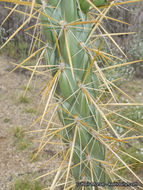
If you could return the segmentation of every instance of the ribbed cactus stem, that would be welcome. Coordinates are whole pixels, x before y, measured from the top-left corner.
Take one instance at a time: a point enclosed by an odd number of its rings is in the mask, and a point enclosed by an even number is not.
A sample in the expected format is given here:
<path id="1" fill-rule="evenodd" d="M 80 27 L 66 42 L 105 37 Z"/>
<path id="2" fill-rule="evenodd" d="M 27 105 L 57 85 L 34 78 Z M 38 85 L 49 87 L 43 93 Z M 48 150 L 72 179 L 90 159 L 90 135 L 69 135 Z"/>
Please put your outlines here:
<path id="1" fill-rule="evenodd" d="M 47 5 L 54 6 L 57 8 L 44 7 L 44 12 L 51 17 L 54 18 L 53 20 L 45 16 L 41 15 L 41 20 L 43 24 L 48 24 L 54 26 L 44 26 L 43 28 L 45 36 L 53 50 L 48 49 L 45 56 L 48 64 L 51 65 L 60 65 L 62 68 L 59 76 L 58 85 L 56 91 L 57 97 L 61 97 L 62 99 L 61 105 L 58 111 L 60 120 L 64 126 L 71 124 L 71 126 L 63 130 L 61 134 L 63 140 L 69 148 L 73 139 L 75 128 L 78 125 L 72 160 L 73 165 L 70 171 L 72 176 L 78 181 L 85 179 L 91 182 L 107 182 L 109 178 L 102 163 L 105 159 L 105 146 L 100 142 L 96 133 L 102 126 L 102 121 L 100 113 L 94 106 L 87 95 L 88 94 L 96 101 L 97 91 L 99 87 L 99 81 L 97 76 L 92 71 L 92 67 L 90 68 L 92 60 L 86 48 L 86 41 L 92 29 L 91 25 L 86 23 L 85 25 L 81 23 L 78 26 L 70 24 L 74 22 L 88 21 L 87 13 L 90 7 L 90 3 L 86 0 L 52 0 L 46 1 Z M 95 6 L 99 6 L 107 4 L 106 0 L 95 0 L 91 1 Z M 57 37 L 60 51 L 56 45 L 55 33 Z M 52 75 L 55 75 L 56 71 L 52 71 Z M 59 21 L 55 23 L 54 19 Z M 90 186 L 89 189 L 93 189 Z"/>

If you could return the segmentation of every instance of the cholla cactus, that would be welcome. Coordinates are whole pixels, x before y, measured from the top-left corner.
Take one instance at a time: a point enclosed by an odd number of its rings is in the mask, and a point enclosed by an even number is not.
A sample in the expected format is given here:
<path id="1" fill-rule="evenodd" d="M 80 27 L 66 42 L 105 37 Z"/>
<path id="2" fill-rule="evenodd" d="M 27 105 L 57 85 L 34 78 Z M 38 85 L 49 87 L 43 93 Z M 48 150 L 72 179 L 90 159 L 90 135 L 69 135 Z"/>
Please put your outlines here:
<path id="1" fill-rule="evenodd" d="M 27 89 L 35 72 L 38 70 L 38 65 L 44 53 L 47 63 L 44 67 L 48 67 L 51 72 L 53 77 L 49 84 L 43 89 L 44 97 L 48 97 L 43 115 L 34 122 L 43 121 L 46 114 L 53 110 L 52 114 L 40 142 L 39 148 L 33 159 L 37 156 L 44 147 L 57 136 L 58 136 L 66 148 L 64 150 L 65 154 L 63 159 L 60 163 L 60 167 L 38 178 L 57 172 L 50 186 L 50 190 L 54 190 L 59 188 L 60 185 L 64 190 L 72 189 L 76 189 L 76 182 L 86 181 L 99 183 L 100 186 L 107 184 L 107 189 L 112 189 L 109 183 L 117 179 L 126 182 L 132 182 L 128 177 L 119 175 L 121 170 L 125 169 L 136 178 L 137 182 L 143 183 L 139 176 L 133 170 L 134 163 L 142 165 L 142 161 L 126 151 L 126 143 L 122 149 L 121 143 L 131 140 L 130 144 L 135 145 L 134 140 L 142 138 L 142 136 L 138 135 L 143 125 L 121 114 L 118 109 L 109 106 L 121 106 L 142 105 L 139 103 L 136 104 L 132 98 L 116 86 L 112 80 L 106 78 L 103 70 L 105 71 L 118 67 L 120 67 L 142 61 L 142 60 L 124 63 L 119 63 L 120 58 L 101 50 L 103 43 L 97 45 L 97 39 L 105 36 L 109 38 L 120 52 L 125 56 L 122 50 L 112 37 L 113 34 L 109 34 L 103 26 L 102 21 L 104 18 L 120 22 L 120 23 L 129 24 L 125 22 L 106 15 L 112 6 L 127 4 L 124 0 L 117 3 L 109 3 L 113 0 L 39 0 L 30 2 L 13 0 L 13 3 L 24 5 L 31 6 L 31 10 L 29 16 L 25 21 L 9 38 L 1 47 L 2 48 L 28 23 L 32 17 L 38 19 L 35 14 L 40 12 L 42 24 L 35 25 L 35 27 L 42 25 L 45 38 L 44 46 L 33 53 L 35 42 L 33 46 L 31 55 L 20 64 L 16 66 L 13 70 L 23 65 L 23 64 L 41 51 L 42 52 L 34 69 L 32 69 L 27 66 L 22 66 L 33 72 L 26 88 Z M 119 104 L 115 93 L 113 93 L 113 87 L 132 101 L 130 103 L 123 102 Z M 53 122 L 56 111 L 58 111 L 58 115 L 61 123 L 54 126 L 55 122 Z M 99 56 L 108 66 L 107 68 L 101 68 L 98 61 Z M 84 189 L 102 189 L 102 187 L 93 187 L 89 186 Z M 17 4 L 11 11 L 7 18 L 15 11 Z M 34 41 L 39 41 L 39 31 Z M 110 66 L 109 63 L 117 61 L 116 64 Z M 55 158 L 58 154 L 56 153 L 48 162 Z M 125 127 L 120 121 L 125 120 Z M 53 103 L 52 97 L 58 101 Z M 130 2 L 142 1 L 140 0 L 127 1 Z M 117 35 L 123 35 L 123 33 L 118 33 Z M 8 2 L 12 0 L 2 0 Z M 104 32 L 100 36 L 99 32 Z M 104 94 L 106 97 L 103 102 Z M 129 161 L 125 160 L 128 156 Z M 137 130 L 135 132 L 135 125 Z"/>
<path id="2" fill-rule="evenodd" d="M 98 138 L 98 131 L 101 130 L 102 126 L 101 114 L 94 104 L 97 97 L 100 82 L 97 75 L 94 72 L 93 65 L 97 56 L 92 53 L 89 49 L 92 47 L 89 42 L 90 35 L 93 31 L 91 26 L 95 23 L 90 20 L 88 14 L 87 14 L 90 7 L 90 3 L 97 7 L 108 3 L 104 0 L 94 0 L 93 2 L 84 0 L 75 1 L 77 0 L 51 0 L 47 1 L 41 1 L 45 14 L 41 15 L 41 16 L 45 37 L 52 49 L 52 50 L 47 49 L 46 55 L 47 65 L 55 65 L 57 69 L 52 71 L 53 77 L 58 76 L 58 81 L 56 89 L 56 93 L 57 101 L 61 102 L 58 112 L 60 120 L 65 127 L 61 133 L 63 141 L 66 143 L 68 150 L 71 146 L 70 163 L 70 168 L 73 162 L 72 168 L 70 170 L 76 181 L 79 181 L 85 179 L 89 181 L 103 182 L 105 183 L 110 181 L 106 171 L 102 163 L 105 159 L 105 148 Z M 48 8 L 53 6 L 57 8 Z"/>

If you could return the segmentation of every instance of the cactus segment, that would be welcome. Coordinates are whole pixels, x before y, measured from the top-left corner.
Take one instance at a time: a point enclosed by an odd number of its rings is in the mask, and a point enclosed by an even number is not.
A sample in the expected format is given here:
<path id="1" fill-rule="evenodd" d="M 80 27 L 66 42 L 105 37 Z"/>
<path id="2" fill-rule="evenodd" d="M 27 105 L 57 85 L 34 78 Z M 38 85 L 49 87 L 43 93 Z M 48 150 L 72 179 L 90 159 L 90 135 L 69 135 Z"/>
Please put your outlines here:
<path id="1" fill-rule="evenodd" d="M 64 20 L 68 22 L 71 22 L 77 20 L 77 7 L 76 0 L 67 0 L 69 1 L 65 0 L 62 0 L 61 3 L 61 10 L 63 17 Z"/>
<path id="2" fill-rule="evenodd" d="M 43 15 L 41 15 L 41 19 L 42 21 L 44 34 L 46 41 L 53 45 L 55 42 L 55 40 L 53 32 L 51 28 L 52 27 L 47 27 L 46 24 L 48 25 L 49 24 L 50 26 L 50 23 L 48 19 L 49 18 L 47 18 Z"/>
<path id="3" fill-rule="evenodd" d="M 59 83 L 61 94 L 66 100 L 69 96 L 71 98 L 67 99 L 69 100 L 67 101 L 71 103 L 73 100 L 75 95 L 73 94 L 77 89 L 78 88 L 77 85 L 76 81 L 73 79 L 70 69 L 64 69 L 61 73 L 59 80 Z"/>
<path id="4" fill-rule="evenodd" d="M 78 98 L 78 102 L 76 108 L 77 106 L 78 113 L 79 113 L 81 118 L 88 117 L 90 116 L 90 111 L 89 102 L 87 98 L 82 90 L 80 90 Z"/>
<path id="5" fill-rule="evenodd" d="M 103 6 L 107 4 L 107 0 L 93 0 L 93 4 L 98 7 Z"/>
<path id="6" fill-rule="evenodd" d="M 90 3 L 89 5 L 88 1 L 84 0 L 79 0 L 81 10 L 85 13 L 87 13 L 90 7 Z"/>
<path id="7" fill-rule="evenodd" d="M 99 81 L 98 76 L 94 73 L 92 68 L 89 70 L 91 63 L 91 59 L 85 44 L 88 37 L 92 29 L 91 24 L 81 24 L 77 26 L 69 24 L 81 21 L 88 21 L 87 11 L 89 10 L 90 4 L 85 0 L 78 0 L 82 11 L 79 11 L 77 4 L 77 0 L 61 0 L 60 2 L 57 0 L 47 0 L 49 6 L 55 6 L 55 8 L 45 8 L 44 13 L 58 21 L 56 22 L 48 17 L 41 15 L 41 19 L 42 23 L 51 25 L 52 27 L 44 25 L 43 28 L 46 40 L 50 43 L 52 49 L 47 49 L 46 56 L 47 64 L 62 67 L 56 91 L 57 96 L 62 98 L 61 104 L 58 111 L 59 118 L 63 125 L 68 127 L 63 129 L 60 134 L 64 143 L 66 144 L 67 149 L 69 148 L 73 139 L 75 127 L 78 126 L 72 160 L 73 166 L 71 169 L 71 173 L 76 180 L 79 181 L 86 177 L 90 182 L 94 177 L 94 181 L 100 182 L 100 180 L 105 181 L 110 179 L 106 173 L 105 169 L 97 159 L 102 161 L 105 160 L 105 147 L 98 139 L 96 135 L 91 132 L 95 130 L 97 131 L 101 129 L 102 123 L 101 115 L 90 101 L 84 90 L 85 89 L 88 94 L 95 100 L 98 93 L 99 85 Z M 67 48 L 69 48 L 75 78 L 73 78 L 70 66 Z M 106 4 L 106 0 L 94 0 L 93 2 L 96 6 L 100 6 Z M 58 48 L 56 42 L 55 35 L 56 33 L 61 55 L 59 55 Z M 55 75 L 56 71 L 52 71 L 52 75 Z M 91 173 L 91 163 L 93 171 Z M 61 59 L 63 62 L 61 65 Z M 93 189 L 89 187 L 88 189 Z"/>
<path id="8" fill-rule="evenodd" d="M 88 12 L 91 5 L 90 4 L 88 1 L 89 0 L 79 0 L 80 7 L 83 12 L 86 13 Z M 106 0 L 91 0 L 92 3 L 97 7 L 103 6 L 108 4 L 108 1 Z"/>

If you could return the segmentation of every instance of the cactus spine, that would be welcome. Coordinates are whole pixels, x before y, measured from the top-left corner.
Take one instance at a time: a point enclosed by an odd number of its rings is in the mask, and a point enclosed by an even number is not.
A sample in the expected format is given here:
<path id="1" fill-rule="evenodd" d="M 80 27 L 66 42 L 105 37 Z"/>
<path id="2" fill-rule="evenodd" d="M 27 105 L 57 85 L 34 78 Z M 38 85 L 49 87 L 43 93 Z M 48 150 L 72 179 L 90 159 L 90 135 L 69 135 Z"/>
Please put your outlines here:
<path id="1" fill-rule="evenodd" d="M 47 0 L 43 11 L 53 19 L 51 19 L 41 14 L 41 20 L 43 24 L 48 24 L 43 26 L 45 37 L 48 42 L 53 49 L 47 51 L 45 56 L 49 65 L 59 65 L 61 70 L 58 78 L 58 82 L 56 90 L 57 98 L 61 96 L 62 100 L 58 113 L 60 120 L 64 126 L 70 125 L 61 132 L 63 140 L 66 143 L 67 147 L 73 146 L 73 151 L 71 157 L 73 165 L 71 167 L 70 172 L 77 182 L 84 179 L 91 182 L 106 182 L 110 180 L 102 163 L 105 159 L 105 147 L 99 140 L 95 132 L 102 128 L 101 116 L 99 112 L 92 103 L 90 97 L 95 100 L 98 90 L 99 84 L 99 80 L 93 71 L 93 62 L 90 54 L 86 48 L 86 42 L 92 29 L 92 25 L 88 23 L 89 19 L 87 13 L 90 7 L 89 1 L 84 0 Z M 95 6 L 99 6 L 107 4 L 106 0 L 91 1 Z M 53 70 L 52 74 L 54 77 L 58 70 Z M 48 8 L 50 6 L 56 8 Z M 73 137 L 75 141 L 73 145 Z M 75 25 L 77 21 L 78 25 Z M 93 189 L 90 186 L 89 189 Z"/>

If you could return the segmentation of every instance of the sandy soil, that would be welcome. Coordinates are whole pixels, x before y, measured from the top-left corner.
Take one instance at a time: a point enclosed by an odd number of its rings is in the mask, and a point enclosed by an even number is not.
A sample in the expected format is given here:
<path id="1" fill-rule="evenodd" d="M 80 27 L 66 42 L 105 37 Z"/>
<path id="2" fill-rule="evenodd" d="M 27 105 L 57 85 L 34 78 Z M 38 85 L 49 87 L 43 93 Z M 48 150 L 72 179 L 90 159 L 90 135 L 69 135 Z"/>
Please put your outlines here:
<path id="1" fill-rule="evenodd" d="M 43 152 L 40 156 L 36 161 L 30 162 L 31 157 L 37 146 L 37 143 L 35 143 L 31 140 L 38 138 L 38 134 L 27 135 L 27 140 L 33 143 L 31 146 L 23 150 L 18 150 L 18 144 L 14 136 L 14 132 L 15 128 L 21 128 L 28 131 L 30 126 L 40 113 L 36 114 L 26 110 L 36 110 L 38 106 L 38 100 L 40 100 L 39 92 L 42 88 L 42 84 L 44 84 L 49 79 L 46 77 L 34 77 L 34 83 L 32 83 L 32 90 L 28 91 L 27 96 L 29 99 L 29 103 L 23 103 L 19 102 L 19 97 L 24 93 L 24 87 L 27 83 L 30 76 L 30 72 L 28 71 L 19 70 L 10 74 L 9 72 L 12 68 L 10 61 L 15 61 L 4 56 L 1 56 L 0 61 L 0 190 L 7 190 L 11 187 L 14 180 L 20 176 L 34 174 L 38 176 L 44 173 L 53 169 L 57 165 L 53 166 L 49 165 L 45 168 L 39 171 L 39 166 L 45 162 L 50 156 L 55 154 L 56 150 L 50 145 L 45 147 Z"/>

